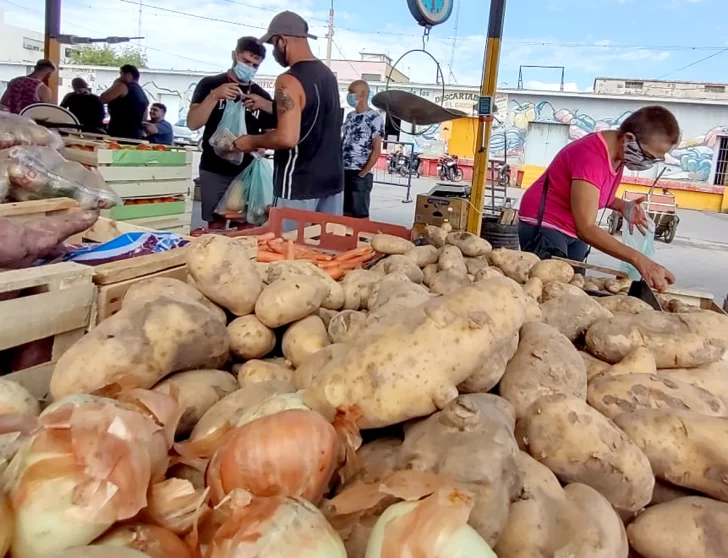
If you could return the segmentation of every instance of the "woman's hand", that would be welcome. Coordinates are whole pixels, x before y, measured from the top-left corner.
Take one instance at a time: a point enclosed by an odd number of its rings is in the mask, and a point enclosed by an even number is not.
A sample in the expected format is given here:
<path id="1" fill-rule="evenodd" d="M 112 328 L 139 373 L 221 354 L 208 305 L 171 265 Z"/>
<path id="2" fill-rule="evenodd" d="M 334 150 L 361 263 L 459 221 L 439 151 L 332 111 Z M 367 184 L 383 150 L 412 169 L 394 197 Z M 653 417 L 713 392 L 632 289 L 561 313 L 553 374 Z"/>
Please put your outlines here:
<path id="1" fill-rule="evenodd" d="M 668 286 L 674 283 L 675 279 L 672 273 L 664 267 L 658 264 L 644 255 L 640 254 L 635 266 L 643 278 L 650 287 L 655 289 L 660 292 L 664 291 Z"/>
<path id="2" fill-rule="evenodd" d="M 641 205 L 647 197 L 643 196 L 634 200 L 626 202 L 622 211 L 623 216 L 629 226 L 629 232 L 633 234 L 635 225 L 641 234 L 645 235 L 648 229 L 648 216 Z"/>

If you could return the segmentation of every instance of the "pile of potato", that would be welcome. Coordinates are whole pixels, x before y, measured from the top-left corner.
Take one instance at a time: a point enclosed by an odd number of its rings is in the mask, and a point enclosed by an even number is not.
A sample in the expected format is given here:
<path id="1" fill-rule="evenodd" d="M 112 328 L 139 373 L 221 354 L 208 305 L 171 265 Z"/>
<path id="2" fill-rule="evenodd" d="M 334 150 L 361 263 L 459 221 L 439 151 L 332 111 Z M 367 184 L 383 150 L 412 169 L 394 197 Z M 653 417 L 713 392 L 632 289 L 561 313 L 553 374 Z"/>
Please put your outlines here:
<path id="1" fill-rule="evenodd" d="M 309 261 L 250 262 L 245 246 L 223 236 L 200 237 L 188 251 L 189 283 L 158 278 L 136 284 L 126 295 L 121 311 L 94 328 L 60 358 L 50 383 L 52 400 L 141 388 L 173 396 L 181 409 L 167 482 L 190 481 L 199 495 L 209 486 L 200 474 L 229 430 L 292 409 L 315 410 L 336 426 L 342 415 L 356 421 L 365 443 L 351 430 L 347 438 L 357 455 L 342 456 L 323 502 L 314 502 L 341 537 L 350 558 L 379 557 L 367 547 L 376 522 L 390 505 L 409 499 L 394 489 L 373 499 L 360 497 L 397 483 L 403 471 L 433 475 L 459 487 L 473 501 L 468 523 L 500 558 L 725 558 L 728 554 L 728 335 L 728 316 L 673 304 L 670 312 L 656 312 L 643 302 L 621 294 L 629 282 L 584 277 L 560 260 L 541 261 L 533 254 L 497 249 L 472 234 L 427 226 L 424 246 L 389 235 L 376 235 L 371 244 L 383 257 L 371 268 L 351 271 L 338 283 Z M 3 416 L 40 411 L 17 386 L 0 384 L 0 471 L 22 444 L 2 444 Z M 174 532 L 189 543 L 191 522 Z M 614 296 L 595 299 L 588 290 L 609 290 Z M 141 511 L 145 521 L 159 525 L 153 513 Z"/>

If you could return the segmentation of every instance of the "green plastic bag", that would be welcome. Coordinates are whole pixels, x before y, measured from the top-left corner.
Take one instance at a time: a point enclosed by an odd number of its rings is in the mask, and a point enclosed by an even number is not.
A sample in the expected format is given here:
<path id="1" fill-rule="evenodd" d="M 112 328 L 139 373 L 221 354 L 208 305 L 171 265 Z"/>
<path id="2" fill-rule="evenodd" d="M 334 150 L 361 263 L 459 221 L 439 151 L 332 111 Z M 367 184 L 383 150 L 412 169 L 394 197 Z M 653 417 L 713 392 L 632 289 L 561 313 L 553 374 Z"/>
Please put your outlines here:
<path id="1" fill-rule="evenodd" d="M 264 157 L 254 154 L 254 160 L 244 172 L 249 174 L 243 179 L 245 186 L 246 214 L 246 222 L 256 226 L 262 226 L 268 219 L 268 211 L 273 202 L 273 171 L 269 162 Z"/>

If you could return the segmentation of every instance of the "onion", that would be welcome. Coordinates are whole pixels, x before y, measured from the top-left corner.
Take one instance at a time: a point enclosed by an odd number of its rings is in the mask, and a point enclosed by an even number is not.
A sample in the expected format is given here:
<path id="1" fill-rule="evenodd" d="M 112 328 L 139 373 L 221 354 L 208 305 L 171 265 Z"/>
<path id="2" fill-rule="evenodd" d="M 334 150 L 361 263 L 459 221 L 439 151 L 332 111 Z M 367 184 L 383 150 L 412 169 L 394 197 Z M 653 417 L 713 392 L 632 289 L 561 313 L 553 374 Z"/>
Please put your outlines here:
<path id="1" fill-rule="evenodd" d="M 199 518 L 209 512 L 209 508 L 206 503 L 207 495 L 206 491 L 196 490 L 190 481 L 179 478 L 172 478 L 153 484 L 150 488 L 148 494 L 148 504 L 143 513 L 144 517 L 177 535 L 183 535 L 190 531 Z"/>
<path id="2" fill-rule="evenodd" d="M 99 536 L 115 522 L 133 517 L 146 505 L 146 494 L 150 481 L 166 471 L 169 445 L 166 425 L 160 423 L 158 413 L 170 413 L 174 423 L 174 412 L 168 396 L 137 394 L 127 403 L 89 396 L 57 402 L 40 416 L 41 427 L 18 452 L 5 473 L 15 515 L 16 525 L 12 546 L 14 558 L 31 558 L 49 555 L 70 547 L 87 544 Z"/>
<path id="3" fill-rule="evenodd" d="M 237 488 L 246 490 L 259 497 L 280 496 L 300 497 L 316 503 L 322 498 L 337 465 L 339 445 L 337 433 L 333 426 L 319 414 L 313 411 L 293 409 L 260 418 L 234 430 L 230 436 L 214 455 L 209 465 L 206 477 L 213 503 L 217 504 L 232 490 Z"/>
<path id="4" fill-rule="evenodd" d="M 6 496 L 0 490 L 0 557 L 5 556 L 10 546 L 13 534 L 14 524 L 14 519 L 10 504 Z"/>
<path id="5" fill-rule="evenodd" d="M 40 414 L 40 406 L 38 402 L 25 387 L 18 383 L 4 378 L 0 378 L 0 415 L 5 414 L 15 414 L 37 416 Z"/>
<path id="6" fill-rule="evenodd" d="M 298 409 L 303 410 L 312 410 L 305 404 L 302 396 L 303 391 L 292 393 L 283 393 L 274 395 L 265 399 L 259 403 L 250 407 L 239 417 L 235 426 L 240 427 L 256 419 L 286 410 Z"/>
<path id="7" fill-rule="evenodd" d="M 54 554 L 51 558 L 150 558 L 150 555 L 136 550 L 124 548 L 115 548 L 87 546 L 69 549 L 59 554 Z"/>
<path id="8" fill-rule="evenodd" d="M 403 502 L 392 505 L 380 516 L 372 531 L 366 551 L 366 558 L 498 558 L 477 532 L 466 523 L 473 505 L 471 498 L 458 490 L 450 489 L 441 489 L 422 500 L 414 502 Z"/>
<path id="9" fill-rule="evenodd" d="M 116 527 L 94 542 L 93 545 L 123 547 L 140 551 L 145 553 L 153 558 L 192 558 L 193 554 L 184 542 L 171 532 L 161 527 L 150 525 L 136 524 Z"/>
<path id="10" fill-rule="evenodd" d="M 310 503 L 304 500 L 279 497 L 273 498 L 255 498 L 244 509 L 236 509 L 231 517 L 217 530 L 206 558 L 242 558 L 246 557 L 265 558 L 346 558 L 346 552 L 341 539 L 319 511 Z"/>

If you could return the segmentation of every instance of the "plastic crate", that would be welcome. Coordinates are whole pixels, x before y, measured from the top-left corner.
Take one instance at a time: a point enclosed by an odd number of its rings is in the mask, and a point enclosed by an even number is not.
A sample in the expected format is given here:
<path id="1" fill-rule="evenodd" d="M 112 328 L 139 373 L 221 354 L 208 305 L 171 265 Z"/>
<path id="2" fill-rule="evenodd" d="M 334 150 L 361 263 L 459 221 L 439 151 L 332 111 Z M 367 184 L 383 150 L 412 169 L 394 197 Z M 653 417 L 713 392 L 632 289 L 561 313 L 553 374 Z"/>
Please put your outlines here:
<path id="1" fill-rule="evenodd" d="M 402 226 L 366 220 L 287 208 L 271 208 L 268 221 L 265 226 L 233 231 L 224 231 L 224 235 L 233 237 L 259 235 L 272 232 L 275 236 L 290 239 L 299 244 L 326 251 L 341 252 L 353 249 L 363 244 L 368 244 L 373 236 L 379 233 L 388 234 L 403 238 L 410 239 L 412 234 L 410 229 Z"/>

